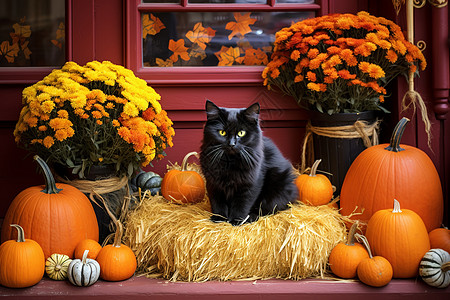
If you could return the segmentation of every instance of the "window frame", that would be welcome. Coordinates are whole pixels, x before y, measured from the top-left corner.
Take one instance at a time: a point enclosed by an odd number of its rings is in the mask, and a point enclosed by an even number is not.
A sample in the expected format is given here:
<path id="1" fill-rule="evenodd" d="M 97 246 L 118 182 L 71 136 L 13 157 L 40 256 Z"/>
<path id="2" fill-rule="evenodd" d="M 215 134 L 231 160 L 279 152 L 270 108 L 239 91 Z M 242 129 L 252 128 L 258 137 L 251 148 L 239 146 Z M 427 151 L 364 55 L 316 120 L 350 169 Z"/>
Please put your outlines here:
<path id="1" fill-rule="evenodd" d="M 328 6 L 326 0 L 317 0 L 315 4 L 306 4 L 276 3 L 276 0 L 267 0 L 267 4 L 232 4 L 228 3 L 220 4 L 209 4 L 189 3 L 188 0 L 180 0 L 180 3 L 144 3 L 140 0 L 127 0 L 126 4 L 125 27 L 125 61 L 126 67 L 134 71 L 137 76 L 146 80 L 156 86 L 206 86 L 210 85 L 221 86 L 226 86 L 230 85 L 237 86 L 257 85 L 262 83 L 261 74 L 265 66 L 236 66 L 218 67 L 214 66 L 174 67 L 144 67 L 142 60 L 142 46 L 141 13 L 150 12 L 208 12 L 212 11 L 239 12 L 245 12 L 250 11 L 254 12 L 287 11 L 297 12 L 306 11 L 314 11 L 316 16 L 323 15 Z"/>

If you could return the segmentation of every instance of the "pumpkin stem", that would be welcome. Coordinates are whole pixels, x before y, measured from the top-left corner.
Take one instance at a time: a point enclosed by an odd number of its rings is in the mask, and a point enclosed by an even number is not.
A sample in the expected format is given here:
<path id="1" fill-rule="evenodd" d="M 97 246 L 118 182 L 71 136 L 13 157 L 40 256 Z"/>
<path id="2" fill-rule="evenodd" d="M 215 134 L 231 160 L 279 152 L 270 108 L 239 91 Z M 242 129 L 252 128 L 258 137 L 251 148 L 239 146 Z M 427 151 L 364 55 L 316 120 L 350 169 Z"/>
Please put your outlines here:
<path id="1" fill-rule="evenodd" d="M 90 250 L 86 249 L 83 254 L 82 259 L 82 264 L 86 264 L 86 262 L 89 251 Z"/>
<path id="2" fill-rule="evenodd" d="M 394 207 L 392 213 L 400 213 L 402 212 L 400 206 L 400 204 L 398 200 L 394 199 Z"/>
<path id="3" fill-rule="evenodd" d="M 346 245 L 353 246 L 355 243 L 355 235 L 359 222 L 360 221 L 355 221 L 352 225 L 347 236 L 347 241 Z"/>
<path id="4" fill-rule="evenodd" d="M 441 270 L 445 273 L 449 271 L 450 271 L 450 261 L 445 263 L 441 266 Z"/>
<path id="5" fill-rule="evenodd" d="M 16 228 L 17 230 L 18 235 L 17 242 L 25 242 L 24 231 L 22 227 L 20 225 L 16 224 L 10 224 L 10 226 Z"/>
<path id="6" fill-rule="evenodd" d="M 370 246 L 368 239 L 365 236 L 358 233 L 356 233 L 355 236 L 358 240 L 358 241 L 362 241 L 365 247 L 368 252 L 370 258 L 374 258 L 373 257 Z"/>
<path id="7" fill-rule="evenodd" d="M 43 171 L 45 180 L 45 187 L 41 192 L 48 194 L 58 194 L 58 193 L 63 190 L 56 187 L 56 185 L 55 180 L 48 166 L 42 158 L 41 159 L 38 155 L 34 155 L 34 160 L 38 162 L 39 165 Z"/>
<path id="8" fill-rule="evenodd" d="M 312 166 L 311 169 L 309 176 L 313 177 L 316 176 L 316 173 L 319 163 L 320 165 L 321 159 L 319 159 L 315 161 Z"/>
<path id="9" fill-rule="evenodd" d="M 408 118 L 404 117 L 397 123 L 395 127 L 391 137 L 389 146 L 384 149 L 390 151 L 395 152 L 399 152 L 404 150 L 404 149 L 400 147 L 400 141 L 404 132 L 406 125 L 410 120 Z"/>
<path id="10" fill-rule="evenodd" d="M 193 155 L 196 155 L 194 156 L 198 157 L 198 153 L 194 151 L 195 152 L 191 152 L 187 154 L 186 154 L 182 162 L 181 169 L 182 171 L 186 171 L 187 163 L 188 158 Z"/>

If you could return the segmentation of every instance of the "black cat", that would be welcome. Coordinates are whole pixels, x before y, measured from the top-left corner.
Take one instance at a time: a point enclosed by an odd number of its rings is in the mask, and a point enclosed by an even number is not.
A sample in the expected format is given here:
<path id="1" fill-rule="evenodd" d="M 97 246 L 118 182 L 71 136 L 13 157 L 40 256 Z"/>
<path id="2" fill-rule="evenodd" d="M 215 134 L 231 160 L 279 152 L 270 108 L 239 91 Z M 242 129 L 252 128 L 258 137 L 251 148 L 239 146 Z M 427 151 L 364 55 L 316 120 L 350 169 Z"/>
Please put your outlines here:
<path id="1" fill-rule="evenodd" d="M 213 102 L 207 100 L 206 105 L 207 120 L 205 125 L 200 157 L 201 168 L 206 180 L 206 186 L 213 213 L 211 220 L 215 222 L 228 222 L 235 226 L 256 221 L 260 216 L 268 215 L 287 208 L 289 203 L 293 203 L 298 198 L 298 190 L 294 183 L 295 178 L 291 163 L 285 159 L 275 144 L 268 138 L 263 136 L 259 123 L 260 104 L 256 103 L 243 109 L 217 107 Z"/>

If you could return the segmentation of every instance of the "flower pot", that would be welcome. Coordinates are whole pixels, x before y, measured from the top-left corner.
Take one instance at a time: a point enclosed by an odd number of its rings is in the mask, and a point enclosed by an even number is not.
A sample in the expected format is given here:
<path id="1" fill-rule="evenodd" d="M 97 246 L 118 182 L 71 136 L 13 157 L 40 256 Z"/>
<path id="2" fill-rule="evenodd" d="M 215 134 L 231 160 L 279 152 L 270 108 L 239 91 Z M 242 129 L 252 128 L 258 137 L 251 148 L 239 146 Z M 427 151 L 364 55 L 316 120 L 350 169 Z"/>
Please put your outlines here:
<path id="1" fill-rule="evenodd" d="M 345 138 L 320 135 L 313 132 L 313 151 L 314 159 L 322 159 L 320 166 L 320 170 L 333 175 L 328 175 L 331 182 L 336 188 L 334 195 L 335 197 L 339 195 L 345 176 L 351 164 L 358 155 L 367 148 L 362 138 Z M 335 127 L 350 126 L 354 125 L 356 121 L 365 121 L 369 124 L 374 124 L 377 120 L 377 113 L 373 110 L 359 113 L 341 113 L 330 115 L 312 111 L 310 121 L 312 126 L 320 128 L 330 128 Z"/>
<path id="2" fill-rule="evenodd" d="M 83 180 L 96 181 L 116 176 L 115 165 L 110 164 L 106 165 L 94 165 L 84 173 L 84 178 L 81 179 L 77 174 L 73 174 L 72 168 L 58 164 L 55 164 L 53 168 L 56 174 L 57 174 L 63 179 L 69 181 L 66 183 L 70 184 L 70 181 L 79 180 Z M 90 197 L 90 193 L 85 193 L 90 200 L 97 218 L 99 229 L 99 242 L 102 243 L 108 235 L 112 233 L 109 225 L 111 220 L 105 209 L 103 204 L 99 201 L 95 204 Z M 125 189 L 122 188 L 118 190 L 110 193 L 102 194 L 102 197 L 108 202 L 121 202 L 121 200 L 125 194 Z"/>

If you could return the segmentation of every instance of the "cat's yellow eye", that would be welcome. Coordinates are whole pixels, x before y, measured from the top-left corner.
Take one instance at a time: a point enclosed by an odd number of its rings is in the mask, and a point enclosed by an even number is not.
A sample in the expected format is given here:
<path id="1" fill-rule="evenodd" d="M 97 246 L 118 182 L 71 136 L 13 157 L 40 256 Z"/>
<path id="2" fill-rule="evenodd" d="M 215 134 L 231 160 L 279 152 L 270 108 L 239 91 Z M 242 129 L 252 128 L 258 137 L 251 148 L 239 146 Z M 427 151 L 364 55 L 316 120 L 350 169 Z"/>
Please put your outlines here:
<path id="1" fill-rule="evenodd" d="M 239 136 L 237 137 L 241 137 L 245 136 L 246 132 L 247 131 L 242 130 L 240 131 L 239 131 L 237 135 Z"/>
<path id="2" fill-rule="evenodd" d="M 226 131 L 222 130 L 219 130 L 219 134 L 222 136 L 225 136 L 226 135 Z"/>

